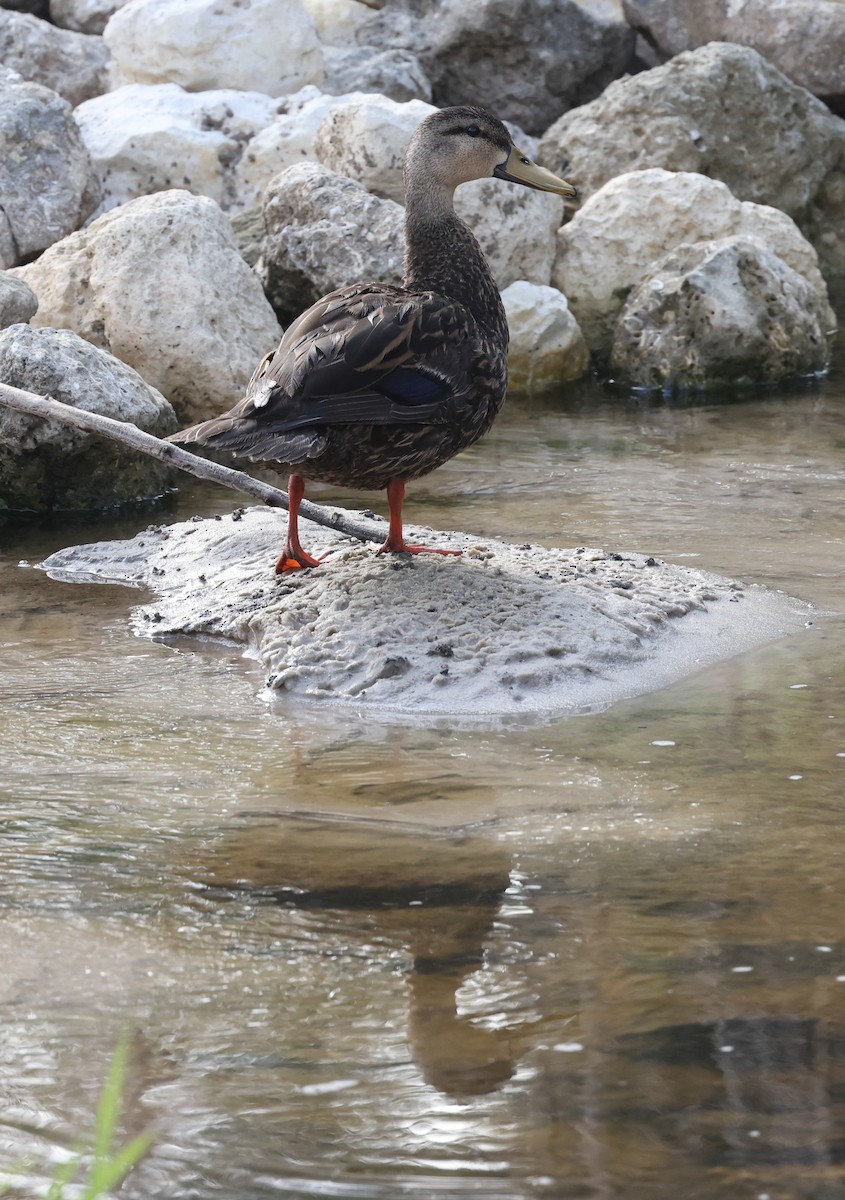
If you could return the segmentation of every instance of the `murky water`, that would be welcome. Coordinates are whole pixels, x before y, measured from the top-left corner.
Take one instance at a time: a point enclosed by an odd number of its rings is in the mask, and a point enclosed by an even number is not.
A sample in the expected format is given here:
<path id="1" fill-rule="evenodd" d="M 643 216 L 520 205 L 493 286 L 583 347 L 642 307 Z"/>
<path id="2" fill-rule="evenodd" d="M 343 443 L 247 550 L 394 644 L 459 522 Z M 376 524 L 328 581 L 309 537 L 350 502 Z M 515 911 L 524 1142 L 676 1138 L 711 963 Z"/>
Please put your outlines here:
<path id="1" fill-rule="evenodd" d="M 20 1166 L 12 1196 L 44 1195 L 50 1173 L 87 1134 L 112 1048 L 123 1029 L 133 1034 L 133 1068 L 125 1105 L 125 1134 L 153 1126 L 155 1146 L 120 1193 L 133 1200 L 487 1198 L 770 1200 L 845 1198 L 845 622 L 842 611 L 845 372 L 814 386 L 683 408 L 618 395 L 511 405 L 488 440 L 411 491 L 408 518 L 522 541 L 638 550 L 783 589 L 816 605 L 813 624 L 797 637 L 708 669 L 672 688 L 584 718 L 459 732 L 301 706 L 263 707 L 254 668 L 227 646 L 165 645 L 135 638 L 126 618 L 137 595 L 122 588 L 67 586 L 18 565 L 71 542 L 129 535 L 161 512 L 104 523 L 2 531 L 0 567 L 0 906 L 0 1167 Z M 238 498 L 192 486 L 168 510 L 175 516 L 231 510 Z"/>

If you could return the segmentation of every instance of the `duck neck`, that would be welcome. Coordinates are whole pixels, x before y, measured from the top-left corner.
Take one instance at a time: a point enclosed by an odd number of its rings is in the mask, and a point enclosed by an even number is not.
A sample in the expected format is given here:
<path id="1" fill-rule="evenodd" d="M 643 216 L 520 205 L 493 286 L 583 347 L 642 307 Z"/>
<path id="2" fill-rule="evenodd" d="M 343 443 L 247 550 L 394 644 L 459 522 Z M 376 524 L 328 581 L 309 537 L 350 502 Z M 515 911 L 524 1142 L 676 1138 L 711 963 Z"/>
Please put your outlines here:
<path id="1" fill-rule="evenodd" d="M 413 291 L 431 291 L 457 301 L 468 309 L 482 328 L 498 338 L 507 339 L 507 324 L 499 291 L 483 253 L 473 233 L 454 211 L 451 193 L 417 192 L 409 188 L 406 193 L 404 286 Z"/>

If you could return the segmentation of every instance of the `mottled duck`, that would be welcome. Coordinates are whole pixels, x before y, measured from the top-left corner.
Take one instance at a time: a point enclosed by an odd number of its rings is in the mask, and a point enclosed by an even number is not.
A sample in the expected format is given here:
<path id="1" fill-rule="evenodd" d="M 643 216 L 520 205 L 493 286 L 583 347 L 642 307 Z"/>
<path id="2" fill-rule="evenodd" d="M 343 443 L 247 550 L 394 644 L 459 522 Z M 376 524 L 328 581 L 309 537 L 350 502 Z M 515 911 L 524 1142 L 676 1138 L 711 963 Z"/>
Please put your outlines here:
<path id="1" fill-rule="evenodd" d="M 405 213 L 404 286 L 370 282 L 339 288 L 318 301 L 289 326 L 279 345 L 259 363 L 243 399 L 227 413 L 172 435 L 172 441 L 204 444 L 288 472 L 289 518 L 286 544 L 276 565 L 277 573 L 319 565 L 299 544 L 298 512 L 307 479 L 360 489 L 387 489 L 389 530 L 381 551 L 455 553 L 407 543 L 403 537 L 402 506 L 406 481 L 426 475 L 475 442 L 488 430 L 504 401 L 507 384 L 508 327 L 499 291 L 477 240 L 453 210 L 454 191 L 461 183 L 490 176 L 564 196 L 575 196 L 574 188 L 518 151 L 503 123 L 482 109 L 464 105 L 440 110 L 424 120 L 410 139 L 404 165 Z"/>

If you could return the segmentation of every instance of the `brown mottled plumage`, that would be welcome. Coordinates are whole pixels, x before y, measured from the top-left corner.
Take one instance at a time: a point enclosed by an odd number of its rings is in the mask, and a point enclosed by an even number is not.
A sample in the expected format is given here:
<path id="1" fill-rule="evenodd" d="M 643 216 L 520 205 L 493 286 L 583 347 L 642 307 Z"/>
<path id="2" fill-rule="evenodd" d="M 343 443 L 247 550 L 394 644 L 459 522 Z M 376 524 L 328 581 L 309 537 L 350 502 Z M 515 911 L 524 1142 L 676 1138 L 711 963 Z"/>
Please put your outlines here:
<path id="1" fill-rule="evenodd" d="M 429 548 L 406 545 L 402 535 L 401 510 L 404 482 L 429 473 L 485 434 L 503 404 L 507 383 L 507 324 L 498 289 L 475 237 L 454 212 L 453 193 L 459 183 L 491 175 L 563 195 L 573 195 L 575 189 L 517 152 L 504 125 L 482 109 L 465 106 L 442 110 L 425 119 L 412 137 L 405 160 L 405 275 L 403 288 L 371 281 L 336 290 L 317 302 L 289 326 L 280 343 L 259 365 L 242 400 L 227 413 L 174 435 L 172 441 L 198 442 L 291 472 L 289 537 L 277 571 L 317 565 L 298 543 L 297 514 L 306 478 L 354 488 L 387 489 L 392 520 L 384 550 L 420 552 Z"/>

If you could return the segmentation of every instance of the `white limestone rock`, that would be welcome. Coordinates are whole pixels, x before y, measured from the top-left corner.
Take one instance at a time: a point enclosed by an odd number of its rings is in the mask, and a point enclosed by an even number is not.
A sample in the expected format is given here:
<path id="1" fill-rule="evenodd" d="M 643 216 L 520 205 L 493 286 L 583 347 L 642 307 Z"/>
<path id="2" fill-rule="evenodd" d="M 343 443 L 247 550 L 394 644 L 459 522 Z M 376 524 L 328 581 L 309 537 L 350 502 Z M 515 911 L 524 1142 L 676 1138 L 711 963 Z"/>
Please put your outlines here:
<path id="1" fill-rule="evenodd" d="M 209 196 L 225 209 L 236 206 L 236 168 L 251 139 L 278 116 L 278 102 L 261 93 L 222 89 L 192 94 L 173 84 L 129 84 L 80 105 L 74 114 L 103 188 L 100 213 L 138 196 L 181 186 L 197 194 Z"/>
<path id="2" fill-rule="evenodd" d="M 589 365 L 589 352 L 579 327 L 563 294 L 551 287 L 534 284 L 521 280 L 511 284 L 501 293 L 510 332 L 508 361 L 509 369 L 509 389 L 525 393 L 538 393 L 556 389 L 561 383 L 575 380 L 583 376 Z"/>
<path id="3" fill-rule="evenodd" d="M 154 459 L 61 423 L 33 417 L 0 406 L 0 511 L 37 511 L 108 508 L 118 504 L 159 495 L 172 483 L 172 470 Z M 155 436 L 164 437 L 178 426 L 171 405 L 131 368 L 71 332 L 16 324 L 0 332 L 0 382 L 50 397 L 80 409 L 132 423 Z"/>
<path id="4" fill-rule="evenodd" d="M 725 385 L 771 383 L 796 375 L 822 372 L 830 361 L 824 297 L 772 251 L 754 239 L 738 237 L 681 245 L 657 262 L 629 296 L 618 321 L 611 354 L 611 369 L 634 386 L 675 390 L 706 390 Z"/>
<path id="5" fill-rule="evenodd" d="M 258 360 L 277 343 L 281 331 L 257 279 L 237 250 L 228 219 L 212 200 L 175 190 L 138 198 L 97 218 L 90 226 L 56 244 L 37 260 L 14 273 L 30 285 L 40 301 L 34 324 L 70 329 L 132 366 L 170 400 L 184 423 L 216 415 L 240 398 Z"/>
<path id="6" fill-rule="evenodd" d="M 67 102 L 56 93 L 38 84 L 25 81 L 17 73 L 0 68 L 0 268 L 12 266 L 37 254 L 78 227 L 95 209 L 99 200 L 99 183 Z"/>
<path id="7" fill-rule="evenodd" d="M 103 35 L 114 58 L 113 84 L 176 82 L 191 92 L 223 88 L 260 91 L 275 97 L 290 93 L 309 83 L 320 84 L 323 76 L 322 53 L 313 22 L 297 0 L 174 0 L 130 0 L 109 19 Z"/>
<path id="8" fill-rule="evenodd" d="M 397 202 L 377 198 L 354 181 L 315 162 L 303 162 L 286 169 L 273 179 L 266 190 L 263 209 L 265 232 L 262 255 L 256 268 L 272 306 L 284 324 L 333 288 L 371 279 L 400 284 L 403 276 L 404 210 Z"/>
<path id="9" fill-rule="evenodd" d="M 0 330 L 15 324 L 28 322 L 37 310 L 38 304 L 37 298 L 31 288 L 23 281 L 6 272 L 0 272 Z"/>
<path id="10" fill-rule="evenodd" d="M 8 69 L 19 72 L 23 78 L 56 91 L 73 106 L 106 90 L 108 86 L 109 52 L 102 38 L 64 30 L 28 14 L 12 12 L 0 6 L 0 61 Z"/>
<path id="11" fill-rule="evenodd" d="M 551 282 L 566 295 L 591 350 L 605 356 L 609 351 L 619 313 L 630 291 L 645 277 L 654 262 L 681 243 L 741 235 L 751 237 L 764 244 L 807 280 L 822 307 L 827 328 L 835 328 L 835 317 L 829 305 L 815 250 L 788 216 L 776 208 L 738 200 L 723 183 L 695 173 L 666 171 L 658 168 L 618 175 L 589 198 L 557 235 L 557 251 Z"/>

